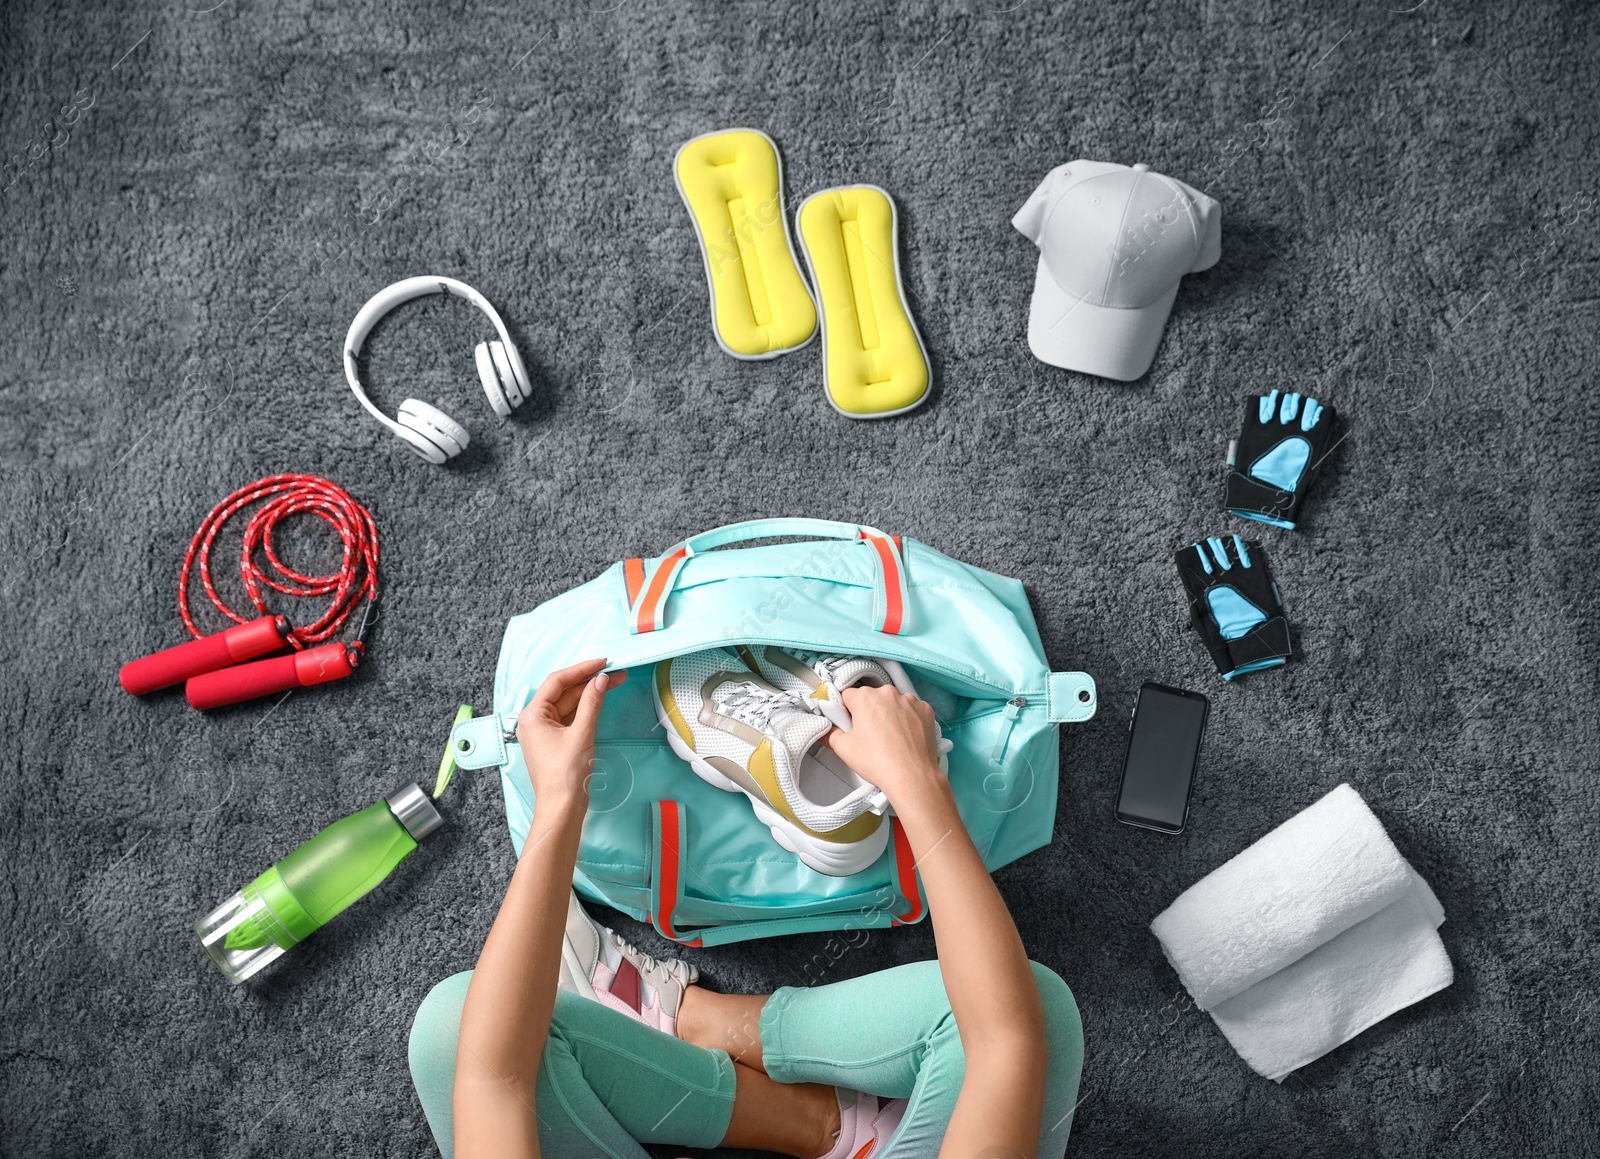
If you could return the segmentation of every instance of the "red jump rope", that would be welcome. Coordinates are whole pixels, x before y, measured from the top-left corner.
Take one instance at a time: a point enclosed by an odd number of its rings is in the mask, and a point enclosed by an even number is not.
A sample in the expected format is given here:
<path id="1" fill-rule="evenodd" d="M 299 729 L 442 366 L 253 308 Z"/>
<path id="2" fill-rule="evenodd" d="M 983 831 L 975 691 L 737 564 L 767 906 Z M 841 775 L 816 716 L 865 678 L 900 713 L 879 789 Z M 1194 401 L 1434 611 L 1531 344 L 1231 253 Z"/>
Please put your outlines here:
<path id="1" fill-rule="evenodd" d="M 239 489 L 212 509 L 190 543 L 179 579 L 178 604 L 183 624 L 196 639 L 123 665 L 119 679 L 125 690 L 138 696 L 184 681 L 191 706 L 208 709 L 347 677 L 360 662 L 377 592 L 378 536 L 371 514 L 338 485 L 315 475 L 285 474 L 268 477 Z M 305 512 L 323 519 L 341 538 L 342 556 L 338 570 L 326 576 L 305 575 L 283 563 L 276 553 L 272 537 L 280 521 Z M 246 522 L 240 560 L 243 584 L 258 616 L 248 620 L 221 600 L 211 578 L 210 551 L 222 527 L 232 516 L 259 503 Z M 294 597 L 332 597 L 326 612 L 307 627 L 293 628 L 286 617 L 268 612 L 263 587 Z M 216 608 L 236 625 L 218 633 L 202 636 L 189 609 L 190 576 L 197 563 L 202 588 Z M 362 599 L 367 601 L 353 642 L 325 642 L 340 632 Z M 256 659 L 285 647 L 295 649 L 291 655 Z"/>

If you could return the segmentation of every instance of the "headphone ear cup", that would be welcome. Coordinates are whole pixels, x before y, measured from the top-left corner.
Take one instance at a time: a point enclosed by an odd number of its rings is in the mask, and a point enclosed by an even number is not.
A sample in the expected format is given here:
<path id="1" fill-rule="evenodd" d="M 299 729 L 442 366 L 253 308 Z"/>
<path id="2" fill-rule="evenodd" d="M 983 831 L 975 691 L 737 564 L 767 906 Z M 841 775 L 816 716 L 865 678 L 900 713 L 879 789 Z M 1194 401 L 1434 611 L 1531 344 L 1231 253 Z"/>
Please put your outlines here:
<path id="1" fill-rule="evenodd" d="M 419 456 L 432 465 L 442 465 L 448 461 L 449 457 L 431 438 L 406 424 L 405 419 L 397 420 L 400 424 L 400 429 L 397 433 Z"/>
<path id="2" fill-rule="evenodd" d="M 504 389 L 489 343 L 479 343 L 475 350 L 477 370 L 487 398 L 494 412 L 502 418 L 509 417 L 515 404 Z"/>
<path id="3" fill-rule="evenodd" d="M 505 344 L 497 341 L 492 341 L 488 345 L 501 382 L 511 406 L 516 407 L 526 400 L 527 394 L 512 368 L 510 357 L 511 352 Z"/>
<path id="4" fill-rule="evenodd" d="M 398 409 L 397 420 L 401 427 L 434 444 L 443 456 L 438 462 L 456 457 L 470 444 L 470 436 L 466 429 L 439 409 L 417 399 L 406 399 Z M 421 448 L 415 440 L 407 440 L 421 452 Z M 436 462 L 424 452 L 430 462 Z"/>
<path id="5" fill-rule="evenodd" d="M 529 377 L 519 353 L 513 344 L 499 343 L 500 347 L 510 370 L 510 380 L 515 386 L 519 397 L 513 406 L 531 398 L 532 392 Z"/>

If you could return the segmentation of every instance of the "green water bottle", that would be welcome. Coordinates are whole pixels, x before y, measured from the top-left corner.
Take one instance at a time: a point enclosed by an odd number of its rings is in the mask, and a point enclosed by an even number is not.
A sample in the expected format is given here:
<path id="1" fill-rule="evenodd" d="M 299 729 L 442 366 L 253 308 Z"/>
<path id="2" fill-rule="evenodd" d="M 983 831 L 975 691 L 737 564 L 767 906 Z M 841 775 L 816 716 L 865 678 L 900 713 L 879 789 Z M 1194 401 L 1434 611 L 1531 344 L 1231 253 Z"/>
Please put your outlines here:
<path id="1" fill-rule="evenodd" d="M 379 884 L 430 833 L 443 824 L 443 819 L 419 785 L 413 784 L 363 810 L 334 822 L 267 870 L 196 924 L 196 932 L 212 960 L 232 983 L 241 983 L 316 931 Z"/>

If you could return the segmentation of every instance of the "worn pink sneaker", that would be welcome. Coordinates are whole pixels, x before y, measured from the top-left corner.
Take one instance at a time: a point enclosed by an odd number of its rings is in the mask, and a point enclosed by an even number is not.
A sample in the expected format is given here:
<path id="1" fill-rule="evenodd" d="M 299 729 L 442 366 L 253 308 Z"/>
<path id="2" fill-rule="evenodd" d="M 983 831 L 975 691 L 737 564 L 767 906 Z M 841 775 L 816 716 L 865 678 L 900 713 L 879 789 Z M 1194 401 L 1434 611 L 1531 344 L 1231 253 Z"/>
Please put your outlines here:
<path id="1" fill-rule="evenodd" d="M 698 979 L 698 967 L 678 959 L 659 961 L 635 947 L 608 928 L 600 926 L 586 913 L 574 892 L 570 899 L 560 970 L 560 988 L 601 1003 L 640 1022 L 676 1037 L 678 1012 L 686 989 Z"/>
<path id="2" fill-rule="evenodd" d="M 908 1106 L 907 1098 L 884 1099 L 868 1094 L 836 1088 L 840 1106 L 841 1129 L 833 1148 L 818 1159 L 872 1159 L 885 1149 L 899 1125 Z"/>

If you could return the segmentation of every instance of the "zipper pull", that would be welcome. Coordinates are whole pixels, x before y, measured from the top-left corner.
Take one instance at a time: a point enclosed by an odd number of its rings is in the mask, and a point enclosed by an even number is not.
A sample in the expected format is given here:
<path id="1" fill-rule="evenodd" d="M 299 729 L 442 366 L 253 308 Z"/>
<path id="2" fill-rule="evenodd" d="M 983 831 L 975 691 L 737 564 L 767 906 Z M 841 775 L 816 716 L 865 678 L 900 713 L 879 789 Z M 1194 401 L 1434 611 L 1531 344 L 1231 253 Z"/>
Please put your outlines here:
<path id="1" fill-rule="evenodd" d="M 989 757 L 989 764 L 997 766 L 1001 764 L 1010 738 L 1022 710 L 1028 703 L 1025 697 L 1017 696 L 1009 700 L 1002 712 L 1002 722 L 998 729 L 995 743 Z"/>
<path id="2" fill-rule="evenodd" d="M 534 684 L 528 683 L 520 687 L 515 697 L 511 700 L 508 712 L 497 711 L 493 712 L 501 729 L 503 740 L 509 744 L 517 742 L 516 732 L 521 710 L 530 703 L 535 689 Z"/>

